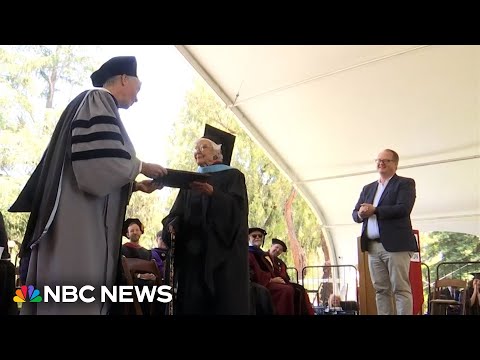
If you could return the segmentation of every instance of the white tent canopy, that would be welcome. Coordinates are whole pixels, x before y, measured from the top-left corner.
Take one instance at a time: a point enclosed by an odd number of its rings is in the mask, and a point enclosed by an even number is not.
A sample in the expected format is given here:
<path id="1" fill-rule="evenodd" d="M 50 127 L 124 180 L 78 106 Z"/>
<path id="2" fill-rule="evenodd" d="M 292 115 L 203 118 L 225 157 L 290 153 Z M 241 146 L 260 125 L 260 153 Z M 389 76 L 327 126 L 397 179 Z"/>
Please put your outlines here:
<path id="1" fill-rule="evenodd" d="M 398 175 L 415 178 L 417 187 L 417 199 L 412 215 L 413 227 L 421 231 L 453 231 L 480 235 L 480 46 L 411 46 L 407 45 L 357 46 L 195 46 L 177 46 L 177 48 L 238 117 L 245 130 L 262 146 L 274 162 L 293 182 L 317 214 L 337 264 L 357 264 L 356 238 L 360 232 L 360 225 L 353 222 L 351 212 L 364 185 L 378 178 L 373 160 L 384 147 L 394 149 L 400 156 Z"/>

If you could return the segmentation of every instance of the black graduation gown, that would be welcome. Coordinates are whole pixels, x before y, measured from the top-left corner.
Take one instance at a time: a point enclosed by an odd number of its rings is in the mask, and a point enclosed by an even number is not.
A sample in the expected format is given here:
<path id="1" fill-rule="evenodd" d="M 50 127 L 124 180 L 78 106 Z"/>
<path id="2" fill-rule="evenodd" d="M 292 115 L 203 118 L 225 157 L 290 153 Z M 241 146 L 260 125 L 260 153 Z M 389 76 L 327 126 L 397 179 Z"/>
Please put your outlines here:
<path id="1" fill-rule="evenodd" d="M 254 282 L 250 282 L 251 300 L 251 306 L 250 315 L 274 315 L 275 313 L 273 302 L 271 297 L 270 292 L 267 288 L 261 285 Z"/>
<path id="2" fill-rule="evenodd" d="M 121 250 L 122 255 L 123 255 L 128 258 L 137 258 L 145 260 L 151 260 L 152 256 L 151 251 L 142 247 L 134 247 L 123 244 Z"/>
<path id="3" fill-rule="evenodd" d="M 0 212 L 0 247 L 4 247 L 3 252 L 1 256 L 1 259 L 9 259 L 10 257 L 8 246 L 8 237 L 6 231 L 5 223 L 3 217 L 3 216 Z"/>
<path id="4" fill-rule="evenodd" d="M 175 277 L 178 288 L 175 305 L 175 314 L 208 314 L 233 315 L 249 313 L 249 280 L 247 243 L 248 235 L 248 197 L 243 173 L 236 169 L 231 169 L 210 173 L 209 183 L 215 188 L 212 196 L 188 190 L 181 189 L 168 216 L 162 221 L 164 228 L 162 237 L 171 245 L 168 230 L 169 224 L 173 225 L 176 231 L 174 264 Z"/>

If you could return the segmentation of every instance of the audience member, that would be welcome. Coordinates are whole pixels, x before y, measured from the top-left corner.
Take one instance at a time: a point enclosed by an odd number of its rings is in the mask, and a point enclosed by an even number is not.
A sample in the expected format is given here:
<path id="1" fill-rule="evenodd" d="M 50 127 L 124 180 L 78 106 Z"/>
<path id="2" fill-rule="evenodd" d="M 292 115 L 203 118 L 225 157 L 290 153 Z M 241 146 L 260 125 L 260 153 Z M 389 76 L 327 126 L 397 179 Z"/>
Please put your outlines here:
<path id="1" fill-rule="evenodd" d="M 122 234 L 129 239 L 129 242 L 122 245 L 121 254 L 128 258 L 139 258 L 145 260 L 151 260 L 152 256 L 151 251 L 147 249 L 140 245 L 140 239 L 144 231 L 144 226 L 138 218 L 130 218 L 124 221 Z"/>
<path id="2" fill-rule="evenodd" d="M 299 284 L 290 281 L 290 278 L 287 272 L 287 267 L 284 261 L 278 257 L 283 253 L 287 251 L 287 246 L 282 240 L 275 238 L 272 239 L 272 244 L 269 250 L 269 254 L 273 261 L 274 275 L 280 277 L 288 284 L 294 288 L 295 292 L 295 313 L 302 315 L 314 315 L 315 313 L 309 298 L 308 294 L 303 286 Z"/>
<path id="3" fill-rule="evenodd" d="M 467 287 L 465 303 L 466 309 L 465 313 L 468 315 L 480 315 L 480 273 L 472 273 L 474 279 L 469 282 L 469 286 Z"/>
<path id="4" fill-rule="evenodd" d="M 340 295 L 334 294 L 332 293 L 329 297 L 328 301 L 328 305 L 326 309 L 325 308 L 325 313 L 335 314 L 339 312 L 342 312 L 343 310 L 341 306 L 341 299 Z"/>
<path id="5" fill-rule="evenodd" d="M 286 284 L 285 280 L 280 277 L 275 275 L 272 259 L 268 253 L 263 251 L 261 247 L 264 243 L 265 236 L 267 233 L 264 229 L 257 227 L 253 227 L 249 229 L 249 258 L 250 278 L 252 282 L 259 284 L 267 288 L 270 292 L 276 315 L 294 315 L 295 311 L 294 302 L 295 292 L 292 286 Z"/>

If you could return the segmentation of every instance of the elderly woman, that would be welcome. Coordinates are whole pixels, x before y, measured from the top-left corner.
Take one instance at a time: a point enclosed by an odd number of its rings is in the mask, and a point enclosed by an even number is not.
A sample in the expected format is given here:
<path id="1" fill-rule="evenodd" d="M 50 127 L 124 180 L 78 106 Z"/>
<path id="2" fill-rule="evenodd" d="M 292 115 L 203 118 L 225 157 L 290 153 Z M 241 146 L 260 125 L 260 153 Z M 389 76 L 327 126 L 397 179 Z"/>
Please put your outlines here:
<path id="1" fill-rule="evenodd" d="M 177 286 L 175 306 L 175 314 L 211 314 L 232 315 L 249 313 L 249 282 L 247 238 L 248 232 L 248 200 L 244 174 L 238 170 L 229 166 L 233 149 L 234 136 L 207 125 L 204 137 L 195 141 L 194 156 L 199 172 L 210 174 L 208 182 L 192 182 L 189 189 L 181 189 L 169 214 L 163 221 L 164 229 L 162 237 L 169 243 L 171 234 L 175 234 L 174 270 Z"/>
<path id="2" fill-rule="evenodd" d="M 328 302 L 328 310 L 331 312 L 342 311 L 341 302 L 341 297 L 338 295 L 332 293 L 329 297 Z"/>

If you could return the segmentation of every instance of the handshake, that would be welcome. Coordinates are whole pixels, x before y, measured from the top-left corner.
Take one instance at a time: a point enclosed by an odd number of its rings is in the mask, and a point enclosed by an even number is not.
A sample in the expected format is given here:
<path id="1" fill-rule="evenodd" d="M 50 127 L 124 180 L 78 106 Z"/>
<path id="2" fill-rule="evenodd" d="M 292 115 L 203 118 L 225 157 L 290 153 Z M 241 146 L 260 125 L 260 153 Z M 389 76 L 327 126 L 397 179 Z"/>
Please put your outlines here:
<path id="1" fill-rule="evenodd" d="M 163 188 L 163 185 L 157 181 L 151 180 L 152 179 L 157 179 L 167 175 L 167 169 L 157 164 L 142 162 L 141 164 L 140 173 L 141 173 L 150 178 L 152 178 L 148 180 L 144 180 L 139 182 L 134 183 L 133 191 L 141 191 L 145 193 L 150 193 L 158 189 Z"/>
<path id="2" fill-rule="evenodd" d="M 142 164 L 140 172 L 146 176 L 152 179 L 154 179 L 167 175 L 167 169 L 157 164 L 142 162 Z"/>

